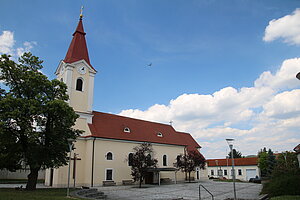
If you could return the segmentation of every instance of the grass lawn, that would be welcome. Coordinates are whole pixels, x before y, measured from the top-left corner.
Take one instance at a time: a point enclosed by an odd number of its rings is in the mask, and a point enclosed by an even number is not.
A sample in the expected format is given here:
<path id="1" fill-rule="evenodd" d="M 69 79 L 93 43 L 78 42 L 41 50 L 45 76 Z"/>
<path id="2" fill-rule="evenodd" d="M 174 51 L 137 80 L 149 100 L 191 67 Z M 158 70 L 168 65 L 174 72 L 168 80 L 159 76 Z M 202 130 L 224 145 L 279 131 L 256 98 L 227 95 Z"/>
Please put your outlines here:
<path id="1" fill-rule="evenodd" d="M 80 199 L 78 198 L 67 198 L 66 195 L 66 190 L 65 188 L 51 189 L 38 189 L 34 191 L 24 191 L 26 190 L 21 191 L 13 189 L 0 188 L 0 200 L 47 200 L 61 200 Z M 72 191 L 74 190 L 69 190 Z"/>
<path id="2" fill-rule="evenodd" d="M 212 179 L 213 181 L 222 182 L 233 182 L 233 180 L 231 179 Z M 240 179 L 236 179 L 235 182 L 244 182 L 248 183 L 249 182 L 238 180 Z"/>
<path id="3" fill-rule="evenodd" d="M 272 197 L 271 200 L 300 200 L 300 196 L 279 196 L 277 197 Z"/>

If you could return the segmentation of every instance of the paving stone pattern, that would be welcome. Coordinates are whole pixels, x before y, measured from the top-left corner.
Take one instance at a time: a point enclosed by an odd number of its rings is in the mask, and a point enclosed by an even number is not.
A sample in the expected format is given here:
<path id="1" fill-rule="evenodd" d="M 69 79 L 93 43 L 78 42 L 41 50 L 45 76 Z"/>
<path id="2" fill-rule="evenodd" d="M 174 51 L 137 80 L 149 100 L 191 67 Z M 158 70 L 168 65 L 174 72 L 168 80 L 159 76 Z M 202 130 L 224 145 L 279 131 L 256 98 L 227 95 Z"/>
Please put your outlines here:
<path id="1" fill-rule="evenodd" d="M 186 183 L 163 185 L 159 186 L 155 185 L 147 185 L 146 188 L 137 188 L 137 185 L 131 186 L 122 186 L 102 187 L 98 187 L 98 190 L 104 192 L 108 200 L 120 200 L 118 199 L 127 200 L 180 200 L 178 199 L 187 200 L 199 200 L 199 184 L 201 184 L 211 192 L 214 196 L 214 200 L 222 200 L 233 197 L 233 184 L 229 182 L 224 182 L 204 181 L 206 182 L 192 183 Z M 261 190 L 261 184 L 247 183 L 236 183 L 237 198 L 249 200 L 259 199 L 259 194 Z M 201 188 L 201 199 L 211 199 L 211 197 L 205 190 Z"/>
<path id="2" fill-rule="evenodd" d="M 122 186 L 118 186 L 96 187 L 99 192 L 103 192 L 107 200 L 199 200 L 199 184 L 201 184 L 211 192 L 214 196 L 214 200 L 224 200 L 229 198 L 233 198 L 233 186 L 232 182 L 215 182 L 210 180 L 208 181 L 203 181 L 196 183 L 188 183 L 172 184 L 157 186 L 159 185 L 146 185 L 146 188 L 137 188 L 137 185 Z M 237 194 L 237 198 L 245 200 L 255 200 L 259 199 L 259 194 L 262 188 L 261 184 L 249 183 L 236 183 Z M 13 188 L 18 187 L 21 185 L 25 188 L 25 184 L 4 184 L 0 184 L 0 188 Z M 201 188 L 201 194 L 202 200 L 208 200 L 212 198 L 205 190 Z M 37 188 L 50 188 L 41 184 L 37 184 Z"/>

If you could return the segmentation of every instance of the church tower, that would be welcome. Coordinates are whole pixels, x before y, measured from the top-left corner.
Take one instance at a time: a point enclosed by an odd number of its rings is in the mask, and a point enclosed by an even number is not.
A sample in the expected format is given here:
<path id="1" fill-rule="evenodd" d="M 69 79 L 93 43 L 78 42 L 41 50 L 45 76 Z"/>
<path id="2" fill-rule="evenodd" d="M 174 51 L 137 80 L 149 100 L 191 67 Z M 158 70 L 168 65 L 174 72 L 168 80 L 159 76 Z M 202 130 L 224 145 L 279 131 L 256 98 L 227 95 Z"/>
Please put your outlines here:
<path id="1" fill-rule="evenodd" d="M 82 13 L 81 15 L 76 29 L 73 34 L 73 38 L 70 45 L 64 60 L 61 61 L 55 73 L 57 77 L 57 79 L 63 81 L 67 85 L 68 89 L 69 101 L 69 105 L 72 106 L 76 113 L 79 114 L 81 119 L 85 118 L 87 123 L 92 123 L 92 111 L 94 88 L 94 77 L 97 72 L 92 66 L 89 59 L 88 50 L 85 38 L 86 33 L 84 31 L 82 20 Z"/>

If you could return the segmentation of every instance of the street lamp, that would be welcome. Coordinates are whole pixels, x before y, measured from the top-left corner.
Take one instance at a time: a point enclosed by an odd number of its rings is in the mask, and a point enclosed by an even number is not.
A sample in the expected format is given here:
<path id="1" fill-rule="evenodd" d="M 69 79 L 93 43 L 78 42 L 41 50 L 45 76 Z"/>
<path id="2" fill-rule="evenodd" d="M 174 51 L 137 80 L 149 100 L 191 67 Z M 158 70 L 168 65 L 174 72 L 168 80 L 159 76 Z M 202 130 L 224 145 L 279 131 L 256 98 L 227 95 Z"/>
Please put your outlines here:
<path id="1" fill-rule="evenodd" d="M 234 165 L 233 150 L 233 145 L 234 139 L 226 139 L 227 142 L 231 151 L 232 163 L 232 174 L 233 180 L 234 196 L 234 200 L 238 199 L 236 198 L 236 194 L 235 179 L 235 174 Z"/>
<path id="2" fill-rule="evenodd" d="M 71 158 L 71 153 L 73 146 L 73 142 L 76 140 L 72 139 L 67 139 L 69 147 L 69 164 L 68 173 L 68 177 L 67 192 L 67 197 L 70 197 L 70 174 Z"/>

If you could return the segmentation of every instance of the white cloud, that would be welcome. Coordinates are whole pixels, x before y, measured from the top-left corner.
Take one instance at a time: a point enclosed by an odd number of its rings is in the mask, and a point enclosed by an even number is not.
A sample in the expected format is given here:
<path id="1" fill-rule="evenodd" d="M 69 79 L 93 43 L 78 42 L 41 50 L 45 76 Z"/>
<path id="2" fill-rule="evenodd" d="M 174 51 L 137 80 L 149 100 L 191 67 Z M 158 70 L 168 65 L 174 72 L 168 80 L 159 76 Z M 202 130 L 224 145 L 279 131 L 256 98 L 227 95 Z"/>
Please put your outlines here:
<path id="1" fill-rule="evenodd" d="M 1 35 L 0 36 L 0 54 L 12 54 L 13 50 L 13 47 L 15 43 L 14 37 L 14 33 L 10 31 L 3 31 Z"/>
<path id="2" fill-rule="evenodd" d="M 300 10 L 298 7 L 291 15 L 287 15 L 281 18 L 271 20 L 265 30 L 265 34 L 263 40 L 267 42 L 269 42 L 277 39 L 282 38 L 285 43 L 294 44 L 300 45 Z"/>
<path id="3" fill-rule="evenodd" d="M 179 131 L 185 131 L 191 133 L 197 140 L 202 147 L 202 151 L 206 157 L 210 158 L 225 157 L 225 152 L 227 145 L 224 138 L 233 138 L 237 139 L 236 148 L 244 154 L 255 154 L 263 147 L 271 148 L 276 151 L 290 150 L 300 142 L 300 137 L 298 133 L 300 129 L 300 97 L 300 89 L 296 88 L 300 86 L 300 81 L 296 79 L 295 75 L 300 71 L 300 58 L 286 59 L 275 73 L 269 72 L 263 72 L 255 82 L 253 87 L 246 87 L 238 89 L 231 87 L 227 87 L 208 95 L 196 94 L 183 94 L 174 99 L 170 100 L 169 105 L 154 105 L 144 111 L 140 110 L 124 110 L 119 114 L 127 116 L 166 123 L 172 120 L 174 128 Z"/>
<path id="4" fill-rule="evenodd" d="M 29 51 L 35 46 L 33 45 L 37 45 L 37 43 L 35 41 L 31 42 L 27 42 L 27 41 L 23 43 L 24 47 L 20 47 L 16 49 L 17 56 L 20 57 L 22 55 L 24 55 L 22 54 Z"/>
<path id="5" fill-rule="evenodd" d="M 14 57 L 15 58 L 20 56 L 25 52 L 30 51 L 36 44 L 37 46 L 37 42 L 34 41 L 30 42 L 26 41 L 22 44 L 24 45 L 19 47 L 15 47 L 16 42 L 14 38 L 14 32 L 6 30 L 5 32 L 4 30 L 0 36 L 0 54 L 8 54 Z"/>
<path id="6" fill-rule="evenodd" d="M 274 75 L 269 71 L 263 72 L 260 76 L 255 82 L 255 87 L 268 87 L 276 90 L 285 89 L 289 89 L 294 88 L 299 85 L 299 80 L 295 79 L 296 74 L 300 71 L 300 58 L 295 58 L 293 59 L 288 59 L 283 62 L 280 68 Z"/>
<path id="7" fill-rule="evenodd" d="M 286 119 L 296 117 L 300 115 L 300 101 L 299 103 L 300 97 L 300 89 L 295 90 L 282 92 L 273 97 L 270 101 L 263 106 L 264 110 L 263 114 L 269 117 L 276 118 Z"/>

